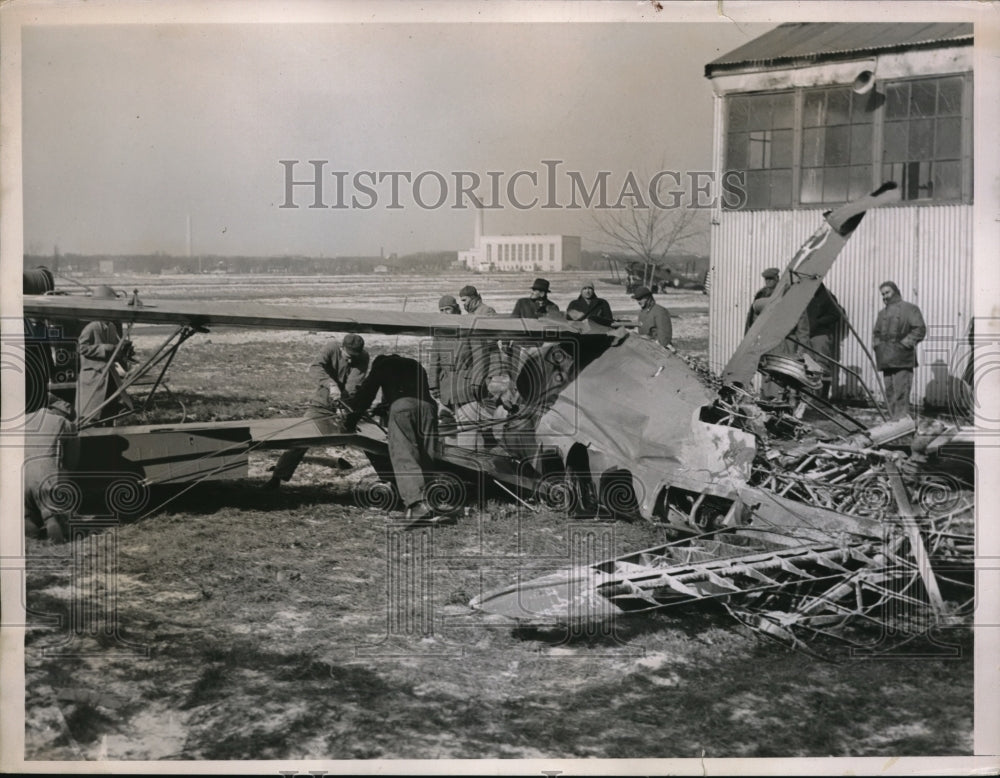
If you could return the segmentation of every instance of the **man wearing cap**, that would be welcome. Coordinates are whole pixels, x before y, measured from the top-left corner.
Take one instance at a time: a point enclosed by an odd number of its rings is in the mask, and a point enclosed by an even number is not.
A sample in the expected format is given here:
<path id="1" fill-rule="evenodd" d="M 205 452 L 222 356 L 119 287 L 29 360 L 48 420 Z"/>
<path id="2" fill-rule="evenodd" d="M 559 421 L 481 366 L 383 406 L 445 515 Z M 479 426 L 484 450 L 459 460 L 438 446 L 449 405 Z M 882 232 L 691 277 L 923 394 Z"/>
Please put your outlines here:
<path id="1" fill-rule="evenodd" d="M 780 276 L 780 269 L 771 267 L 764 270 L 762 273 L 765 285 L 755 293 L 752 303 L 760 299 L 769 297 L 773 294 Z M 752 304 L 747 316 L 745 324 L 745 333 L 750 329 L 757 316 L 757 312 Z"/>
<path id="2" fill-rule="evenodd" d="M 461 313 L 460 308 L 454 296 L 446 294 L 439 297 L 438 307 L 440 313 L 457 315 Z"/>
<path id="3" fill-rule="evenodd" d="M 352 431 L 363 413 L 369 408 L 380 390 L 383 403 L 389 408 L 386 426 L 389 454 L 398 493 L 407 508 L 409 527 L 425 526 L 451 522 L 451 518 L 437 516 L 425 500 L 426 475 L 439 451 L 438 429 L 436 408 L 432 400 L 426 372 L 417 360 L 395 354 L 377 356 L 373 361 L 369 373 L 350 402 L 352 409 L 345 418 L 345 429 Z"/>
<path id="4" fill-rule="evenodd" d="M 548 299 L 547 295 L 551 287 L 547 279 L 536 278 L 531 288 L 530 296 L 518 299 L 513 310 L 512 317 L 528 319 L 532 318 L 536 319 L 551 315 L 560 311 L 557 304 Z"/>
<path id="5" fill-rule="evenodd" d="M 582 287 L 579 297 L 569 303 L 567 310 L 567 318 L 574 321 L 587 320 L 609 327 L 613 322 L 613 315 L 609 303 L 605 300 L 596 296 L 593 284 L 587 281 Z"/>
<path id="6" fill-rule="evenodd" d="M 112 418 L 132 408 L 132 401 L 124 392 L 112 402 L 105 404 L 108 399 L 117 392 L 121 384 L 121 379 L 134 357 L 134 349 L 130 340 L 123 338 L 119 324 L 111 321 L 91 321 L 83 329 L 78 337 L 77 348 L 79 360 L 78 387 L 76 397 L 76 418 L 79 425 L 96 420 L 101 426 L 112 423 Z M 95 299 L 116 299 L 116 293 L 109 286 L 100 286 L 92 293 Z M 88 421 L 87 416 L 95 417 Z"/>
<path id="7" fill-rule="evenodd" d="M 338 406 L 338 400 L 349 401 L 358 390 L 367 372 L 370 357 L 362 337 L 352 333 L 344 336 L 342 342 L 334 338 L 328 341 L 308 368 L 308 373 L 317 386 L 306 411 L 305 418 L 316 420 L 318 430 L 331 432 L 335 429 L 332 418 Z M 282 481 L 289 481 L 308 450 L 305 446 L 289 449 L 283 453 L 274 467 L 273 474 L 263 488 L 278 489 Z"/>
<path id="8" fill-rule="evenodd" d="M 878 314 L 873 333 L 873 343 L 877 369 L 882 372 L 890 419 L 901 419 L 909 414 L 909 402 L 914 368 L 917 364 L 916 347 L 926 336 L 926 326 L 920 310 L 916 305 L 903 301 L 898 287 L 893 281 L 885 281 L 878 287 L 885 306 Z"/>
<path id="9" fill-rule="evenodd" d="M 431 395 L 459 423 L 476 424 L 482 420 L 484 412 L 480 402 L 483 398 L 488 377 L 498 371 L 499 357 L 495 343 L 485 339 L 462 335 L 458 337 L 435 336 L 432 343 L 427 372 Z M 444 295 L 439 302 L 439 309 L 442 313 L 459 314 L 459 308 L 452 295 Z M 460 433 L 458 442 L 475 446 L 479 439 L 473 430 L 470 434 Z M 467 298 L 479 298 L 473 287 L 464 287 L 461 294 L 463 301 Z M 486 305 L 475 309 L 480 312 L 484 306 L 491 311 Z"/>
<path id="10" fill-rule="evenodd" d="M 638 330 L 639 334 L 657 341 L 663 347 L 673 349 L 672 342 L 672 325 L 669 311 L 664 307 L 656 303 L 651 291 L 646 286 L 639 286 L 633 291 L 632 298 L 638 302 L 640 309 L 638 320 Z"/>
<path id="11" fill-rule="evenodd" d="M 476 287 L 471 285 L 466 285 L 460 290 L 459 295 L 462 305 L 467 313 L 480 316 L 492 316 L 496 315 L 495 309 L 485 304 L 480 296 Z"/>

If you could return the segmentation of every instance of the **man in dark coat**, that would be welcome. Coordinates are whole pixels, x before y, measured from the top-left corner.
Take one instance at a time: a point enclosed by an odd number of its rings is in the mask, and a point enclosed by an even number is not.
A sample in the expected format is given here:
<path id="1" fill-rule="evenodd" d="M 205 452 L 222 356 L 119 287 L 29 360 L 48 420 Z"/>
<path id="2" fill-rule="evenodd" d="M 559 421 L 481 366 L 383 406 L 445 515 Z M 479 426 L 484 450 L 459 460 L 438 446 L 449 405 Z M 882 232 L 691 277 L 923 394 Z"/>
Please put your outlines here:
<path id="1" fill-rule="evenodd" d="M 903 301 L 898 287 L 893 281 L 886 281 L 878 287 L 885 306 L 878 314 L 873 333 L 873 343 L 877 368 L 882 372 L 890 419 L 899 419 L 909 415 L 909 402 L 914 368 L 917 364 L 916 347 L 926 336 L 926 326 L 920 310 L 916 305 Z"/>
<path id="2" fill-rule="evenodd" d="M 559 313 L 559 308 L 557 304 L 549 300 L 547 296 L 550 290 L 550 285 L 547 279 L 537 277 L 531 288 L 530 296 L 518 299 L 513 310 L 512 317 L 517 318 L 541 318 Z"/>
<path id="3" fill-rule="evenodd" d="M 780 269 L 772 267 L 764 270 L 762 273 L 765 285 L 756 292 L 746 318 L 744 334 L 748 331 L 757 317 L 758 313 L 753 303 L 760 299 L 770 297 L 777 285 L 778 280 L 780 276 Z"/>
<path id="4" fill-rule="evenodd" d="M 590 320 L 605 326 L 610 326 L 613 322 L 613 315 L 609 303 L 605 300 L 596 296 L 593 284 L 588 282 L 581 289 L 580 295 L 567 306 L 567 318 L 574 321 L 585 320 Z"/>
<path id="5" fill-rule="evenodd" d="M 459 297 L 463 307 L 467 313 L 479 316 L 496 316 L 496 310 L 492 307 L 485 304 L 476 287 L 471 285 L 466 285 L 459 291 Z"/>
<path id="6" fill-rule="evenodd" d="M 672 349 L 672 326 L 670 314 L 667 309 L 656 302 L 651 291 L 646 286 L 640 286 L 635 289 L 632 296 L 640 306 L 640 312 L 638 318 L 638 331 L 640 335 L 653 339 L 666 348 Z"/>
<path id="7" fill-rule="evenodd" d="M 325 344 L 307 370 L 316 387 L 305 414 L 306 418 L 316 420 L 318 429 L 333 432 L 333 416 L 337 409 L 338 398 L 348 402 L 360 386 L 367 371 L 370 357 L 362 337 L 354 333 L 345 335 L 342 342 L 333 337 Z M 263 486 L 267 489 L 278 489 L 281 482 L 290 480 L 307 452 L 307 446 L 287 450 L 280 457 L 274 468 L 273 475 Z"/>
<path id="8" fill-rule="evenodd" d="M 388 406 L 387 432 L 389 455 L 398 492 L 407 508 L 407 517 L 411 527 L 447 523 L 448 517 L 435 516 L 433 510 L 424 499 L 427 479 L 425 473 L 431 466 L 438 453 L 437 408 L 433 401 L 426 372 L 417 360 L 395 354 L 377 356 L 372 363 L 370 371 L 350 403 L 353 410 L 346 415 L 345 430 L 353 431 L 362 414 L 369 408 L 381 389 L 382 403 Z"/>
<path id="9" fill-rule="evenodd" d="M 821 396 L 825 398 L 829 396 L 832 379 L 833 362 L 837 331 L 842 318 L 840 307 L 835 296 L 821 283 L 806 309 L 809 331 L 809 345 L 819 356 L 816 361 L 822 366 L 822 383 Z"/>

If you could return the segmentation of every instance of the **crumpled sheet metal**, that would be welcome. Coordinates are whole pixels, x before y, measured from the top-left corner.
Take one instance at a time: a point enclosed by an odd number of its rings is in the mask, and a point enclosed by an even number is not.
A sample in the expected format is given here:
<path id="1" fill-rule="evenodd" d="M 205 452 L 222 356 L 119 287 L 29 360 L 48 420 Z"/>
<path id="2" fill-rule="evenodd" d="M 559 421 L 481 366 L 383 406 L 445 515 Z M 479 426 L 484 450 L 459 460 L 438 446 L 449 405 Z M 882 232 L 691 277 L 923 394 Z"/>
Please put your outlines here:
<path id="1" fill-rule="evenodd" d="M 557 448 L 565 461 L 570 448 L 578 443 L 588 448 L 591 472 L 596 476 L 613 468 L 631 471 L 640 503 L 640 512 L 649 517 L 658 492 L 675 478 L 712 483 L 721 490 L 735 489 L 747 481 L 756 451 L 754 436 L 734 428 L 704 423 L 697 419 L 702 406 L 710 404 L 715 396 L 681 358 L 651 341 L 632 336 L 593 361 L 560 393 L 550 409 L 541 417 L 535 434 L 543 446 Z"/>

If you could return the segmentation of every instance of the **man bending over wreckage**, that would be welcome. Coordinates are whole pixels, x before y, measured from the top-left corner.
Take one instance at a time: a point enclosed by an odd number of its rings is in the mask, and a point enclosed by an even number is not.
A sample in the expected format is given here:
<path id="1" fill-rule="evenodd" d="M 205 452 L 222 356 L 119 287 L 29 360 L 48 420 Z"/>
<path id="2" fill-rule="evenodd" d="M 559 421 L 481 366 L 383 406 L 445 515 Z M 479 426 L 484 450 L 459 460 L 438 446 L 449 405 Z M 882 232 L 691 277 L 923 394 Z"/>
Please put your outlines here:
<path id="1" fill-rule="evenodd" d="M 398 492 L 407 508 L 406 517 L 412 527 L 437 525 L 454 522 L 453 517 L 437 516 L 425 499 L 426 473 L 436 456 L 439 444 L 437 422 L 437 408 L 432 399 L 426 371 L 416 360 L 396 354 L 375 356 L 368 374 L 349 404 L 353 410 L 345 416 L 345 431 L 353 433 L 359 420 L 381 391 L 383 404 L 388 406 L 387 432 L 389 455 Z"/>

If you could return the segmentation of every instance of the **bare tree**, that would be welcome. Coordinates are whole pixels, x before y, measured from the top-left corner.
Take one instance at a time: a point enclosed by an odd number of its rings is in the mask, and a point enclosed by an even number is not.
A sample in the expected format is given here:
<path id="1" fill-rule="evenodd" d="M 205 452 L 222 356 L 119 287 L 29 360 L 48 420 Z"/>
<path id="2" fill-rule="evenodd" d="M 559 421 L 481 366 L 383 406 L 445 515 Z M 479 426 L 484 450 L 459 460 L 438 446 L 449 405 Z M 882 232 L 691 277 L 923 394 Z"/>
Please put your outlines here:
<path id="1" fill-rule="evenodd" d="M 621 206 L 591 210 L 593 223 L 599 236 L 596 242 L 610 250 L 633 255 L 643 263 L 666 267 L 668 255 L 681 249 L 690 249 L 693 242 L 705 236 L 704 214 L 700 210 L 687 207 L 669 188 L 671 181 L 663 176 L 656 180 L 655 191 L 650 189 L 651 178 L 631 174 L 636 186 L 629 186 L 627 195 L 618 197 Z"/>

